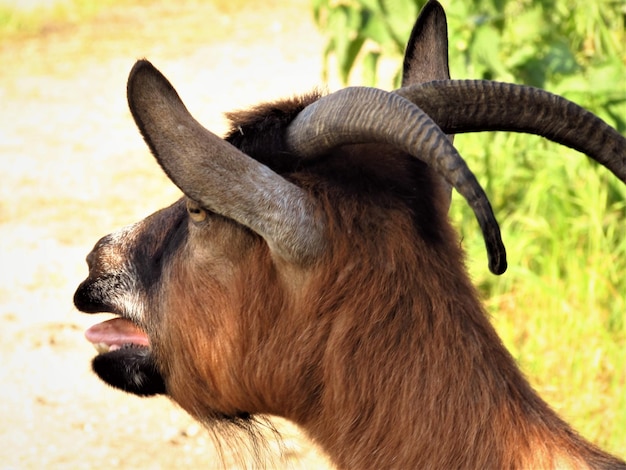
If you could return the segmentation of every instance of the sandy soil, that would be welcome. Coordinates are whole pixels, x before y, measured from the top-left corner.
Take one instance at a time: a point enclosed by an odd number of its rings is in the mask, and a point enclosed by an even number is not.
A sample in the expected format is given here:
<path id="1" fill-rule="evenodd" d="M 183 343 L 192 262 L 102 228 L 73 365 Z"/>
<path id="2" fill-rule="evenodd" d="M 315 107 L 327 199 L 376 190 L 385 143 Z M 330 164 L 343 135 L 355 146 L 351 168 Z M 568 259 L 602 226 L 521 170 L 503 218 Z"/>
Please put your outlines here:
<path id="1" fill-rule="evenodd" d="M 170 78 L 193 113 L 212 130 L 223 132 L 222 112 L 310 89 L 320 83 L 322 41 L 311 20 L 308 0 L 299 0 L 278 6 L 278 2 L 250 2 L 231 0 L 226 7 L 200 1 L 156 2 L 108 9 L 92 21 L 79 24 L 49 25 L 41 34 L 0 43 L 0 327 L 0 418 L 0 469 L 178 468 L 222 468 L 209 434 L 165 398 L 141 399 L 109 389 L 90 372 L 89 359 L 95 354 L 81 332 L 100 319 L 77 313 L 72 304 L 73 291 L 87 273 L 84 257 L 98 238 L 177 199 L 178 191 L 161 173 L 137 133 L 125 103 L 125 79 L 136 58 L 147 57 Z M 292 426 L 278 422 L 284 434 L 283 458 L 270 464 L 286 468 L 326 468 L 326 463 Z M 234 466 L 226 455 L 226 467 Z"/>

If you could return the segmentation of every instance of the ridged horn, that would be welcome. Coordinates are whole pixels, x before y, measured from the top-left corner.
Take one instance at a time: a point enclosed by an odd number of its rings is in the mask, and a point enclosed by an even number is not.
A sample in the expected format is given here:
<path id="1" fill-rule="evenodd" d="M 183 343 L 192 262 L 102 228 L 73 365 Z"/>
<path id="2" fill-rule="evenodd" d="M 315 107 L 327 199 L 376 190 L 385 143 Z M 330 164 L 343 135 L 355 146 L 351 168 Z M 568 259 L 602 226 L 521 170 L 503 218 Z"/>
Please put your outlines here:
<path id="1" fill-rule="evenodd" d="M 304 264 L 314 261 L 325 247 L 325 225 L 315 202 L 306 192 L 250 157 L 199 124 L 190 114 L 172 86 L 162 74 L 147 61 L 143 60 L 136 63 L 129 75 L 127 93 L 130 110 L 145 140 L 158 162 L 172 181 L 189 197 L 207 209 L 236 221 L 262 236 L 274 252 L 284 259 L 299 264 Z"/>
<path id="2" fill-rule="evenodd" d="M 613 172 L 621 181 L 626 182 L 626 138 L 597 116 L 565 98 L 534 87 L 482 80 L 440 80 L 399 89 L 395 92 L 421 107 L 446 133 L 458 133 L 488 131 L 511 131 L 535 134 L 584 153 Z"/>
<path id="3" fill-rule="evenodd" d="M 400 95 L 373 88 L 359 87 L 349 87 L 324 97 L 308 106 L 296 117 L 287 130 L 286 141 L 289 148 L 302 159 L 311 159 L 341 145 L 378 142 L 389 144 L 425 162 L 454 187 L 468 202 L 474 211 L 482 231 L 488 254 L 490 271 L 501 275 L 506 269 L 506 253 L 501 238 L 500 230 L 487 197 L 474 175 L 443 132 L 426 113 Z"/>

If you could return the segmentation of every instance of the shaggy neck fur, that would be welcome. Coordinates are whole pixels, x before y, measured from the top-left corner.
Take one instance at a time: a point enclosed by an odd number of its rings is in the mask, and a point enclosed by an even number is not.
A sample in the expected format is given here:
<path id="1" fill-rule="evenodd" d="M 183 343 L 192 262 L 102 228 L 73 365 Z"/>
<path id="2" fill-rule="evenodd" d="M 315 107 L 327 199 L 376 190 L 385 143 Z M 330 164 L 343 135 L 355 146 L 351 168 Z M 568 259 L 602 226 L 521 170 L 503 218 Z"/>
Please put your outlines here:
<path id="1" fill-rule="evenodd" d="M 359 227 L 336 227 L 343 233 L 354 233 L 355 237 L 343 237 L 344 246 L 335 246 L 336 259 L 318 276 L 332 287 L 316 293 L 315 308 L 326 316 L 327 332 L 319 374 L 322 378 L 315 407 L 287 416 L 303 426 L 341 468 L 535 468 L 584 467 L 583 458 L 603 464 L 603 455 L 577 437 L 531 389 L 491 326 L 466 273 L 457 268 L 463 265 L 457 239 L 447 224 L 438 228 L 440 245 L 425 239 L 414 226 L 402 222 L 416 217 L 399 216 L 403 209 L 368 207 L 369 220 L 376 220 L 376 210 L 380 211 L 381 221 L 376 230 L 368 226 L 370 237 L 358 237 Z M 574 449 L 582 450 L 582 458 L 576 457 Z M 346 224 L 345 212 L 337 223 Z"/>
<path id="2" fill-rule="evenodd" d="M 160 367 L 168 376 L 168 393 L 195 417 L 211 421 L 219 409 L 224 416 L 239 417 L 262 413 L 283 416 L 300 425 L 326 452 L 339 469 L 416 468 L 618 468 L 620 463 L 577 436 L 532 390 L 493 329 L 464 268 L 463 255 L 456 236 L 448 221 L 436 179 L 421 162 L 376 146 L 356 146 L 337 150 L 332 157 L 298 169 L 299 162 L 273 163 L 272 155 L 280 154 L 280 132 L 269 132 L 261 148 L 273 151 L 255 154 L 254 139 L 248 142 L 246 136 L 259 134 L 249 127 L 279 128 L 304 104 L 299 100 L 275 109 L 270 106 L 242 116 L 229 139 L 259 160 L 285 171 L 294 182 L 316 195 L 328 219 L 328 239 L 333 241 L 325 257 L 305 272 L 277 262 L 257 236 L 234 226 L 224 228 L 223 239 L 248 249 L 236 251 L 229 244 L 221 258 L 213 253 L 210 261 L 193 266 L 187 258 L 171 268 L 171 304 L 165 299 L 166 308 L 181 315 L 165 326 L 168 336 L 161 355 L 175 360 Z M 254 116 L 268 116 L 268 109 L 279 118 L 254 124 Z M 211 295 L 202 292 L 211 285 Z M 200 307 L 196 299 L 206 299 Z"/>

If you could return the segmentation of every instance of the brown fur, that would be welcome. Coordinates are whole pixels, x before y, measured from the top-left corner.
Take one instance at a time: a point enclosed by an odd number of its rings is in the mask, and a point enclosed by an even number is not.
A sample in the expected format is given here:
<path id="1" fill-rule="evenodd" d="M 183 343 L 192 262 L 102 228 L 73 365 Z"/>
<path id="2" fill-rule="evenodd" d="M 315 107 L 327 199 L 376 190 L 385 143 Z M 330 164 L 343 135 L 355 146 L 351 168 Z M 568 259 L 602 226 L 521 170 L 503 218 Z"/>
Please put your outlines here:
<path id="1" fill-rule="evenodd" d="M 313 261 L 299 264 L 277 254 L 260 235 L 228 218 L 208 212 L 206 218 L 186 215 L 185 198 L 137 225 L 101 240 L 89 256 L 90 276 L 78 289 L 74 301 L 83 312 L 113 311 L 146 330 L 151 349 L 122 349 L 101 355 L 99 374 L 115 386 L 141 395 L 166 392 L 188 412 L 205 423 L 233 424 L 252 432 L 255 415 L 280 415 L 300 425 L 322 448 L 340 469 L 418 469 L 626 468 L 626 464 L 600 450 L 577 435 L 533 391 L 493 329 L 466 272 L 461 245 L 447 217 L 449 187 L 422 162 L 383 145 L 346 145 L 311 161 L 301 161 L 287 150 L 284 139 L 286 125 L 308 104 L 320 98 L 317 92 L 303 97 L 271 103 L 230 115 L 233 123 L 227 140 L 310 195 L 324 222 L 323 254 Z M 135 117 L 143 104 L 159 103 L 169 130 L 186 130 L 170 110 L 173 94 L 162 92 L 167 102 L 149 99 L 134 105 Z M 154 152 L 160 142 L 159 112 L 136 120 Z M 190 165 L 177 159 L 188 181 L 202 186 L 205 175 L 197 168 L 205 163 L 203 154 Z M 172 132 L 181 148 L 187 144 L 187 134 Z M 226 175 L 235 187 L 239 173 L 231 171 Z M 407 77 L 423 77 L 409 68 Z M 192 141 L 191 150 L 203 147 Z M 162 91 L 171 89 L 160 81 Z"/>
<path id="2" fill-rule="evenodd" d="M 357 146 L 289 177 L 316 195 L 329 219 L 328 239 L 333 241 L 327 255 L 306 272 L 276 261 L 260 238 L 221 218 L 212 221 L 211 232 L 191 229 L 185 247 L 172 262 L 163 288 L 164 314 L 154 346 L 172 398 L 198 419 L 214 416 L 265 413 L 285 416 L 302 426 L 341 468 L 545 468 L 619 465 L 581 439 L 533 392 L 491 326 L 466 273 L 458 239 L 437 205 L 437 191 L 429 183 L 429 170 L 405 157 L 381 148 Z M 358 176 L 350 173 L 352 168 L 360 168 Z"/>

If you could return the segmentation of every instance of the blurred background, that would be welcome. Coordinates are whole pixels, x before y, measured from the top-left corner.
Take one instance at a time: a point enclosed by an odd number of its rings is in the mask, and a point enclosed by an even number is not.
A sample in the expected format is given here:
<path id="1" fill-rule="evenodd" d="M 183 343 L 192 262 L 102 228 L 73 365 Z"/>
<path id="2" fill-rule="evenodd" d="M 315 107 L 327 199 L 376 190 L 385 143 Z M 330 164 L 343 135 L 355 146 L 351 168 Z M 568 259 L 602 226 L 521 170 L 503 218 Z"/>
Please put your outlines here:
<path id="1" fill-rule="evenodd" d="M 74 289 L 87 273 L 84 258 L 98 238 L 173 202 L 179 191 L 164 177 L 137 133 L 125 103 L 125 80 L 135 60 L 146 56 L 170 79 L 193 114 L 212 131 L 225 132 L 224 112 L 322 87 L 332 91 L 349 83 L 395 88 L 405 43 L 424 0 L 308 0 L 251 2 L 247 0 L 127 0 L 0 0 L 0 379 L 0 469 L 63 468 L 221 468 L 220 454 L 209 434 L 165 398 L 141 399 L 111 390 L 90 373 L 89 362 L 94 353 L 81 332 L 99 319 L 76 312 L 71 302 Z M 502 338 L 541 395 L 587 438 L 626 458 L 626 185 L 582 155 L 531 135 L 498 134 L 457 136 L 455 144 L 486 189 L 502 228 L 510 265 L 504 277 L 488 273 L 482 238 L 472 213 L 455 194 L 451 214 L 468 253 L 468 265 Z M 622 0 L 473 0 L 464 2 L 442 1 L 448 16 L 452 78 L 484 78 L 533 85 L 558 93 L 594 112 L 626 134 L 626 3 Z M 272 465 L 282 468 L 328 468 L 328 464 L 292 425 L 277 420 L 284 437 L 282 454 Z M 224 450 L 225 468 L 242 466 Z"/>

